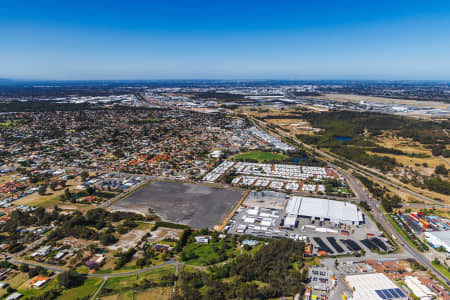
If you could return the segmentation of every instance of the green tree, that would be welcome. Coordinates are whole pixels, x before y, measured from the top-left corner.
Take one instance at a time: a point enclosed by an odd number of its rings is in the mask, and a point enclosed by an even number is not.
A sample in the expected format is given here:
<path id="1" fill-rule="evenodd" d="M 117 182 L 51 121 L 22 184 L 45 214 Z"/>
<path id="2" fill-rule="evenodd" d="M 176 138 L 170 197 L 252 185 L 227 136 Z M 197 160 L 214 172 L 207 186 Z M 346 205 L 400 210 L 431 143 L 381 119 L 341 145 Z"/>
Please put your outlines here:
<path id="1" fill-rule="evenodd" d="M 82 171 L 80 174 L 80 175 L 84 182 L 89 176 L 89 173 L 86 171 Z"/>
<path id="2" fill-rule="evenodd" d="M 64 194 L 64 195 L 67 200 L 71 200 L 73 196 L 69 189 L 65 189 Z"/>
<path id="3" fill-rule="evenodd" d="M 65 271 L 58 275 L 57 279 L 58 279 L 59 284 L 65 288 L 70 288 L 79 286 L 83 284 L 85 278 L 77 273 L 75 270 L 71 269 L 72 270 Z"/>
<path id="4" fill-rule="evenodd" d="M 29 266 L 26 264 L 21 264 L 19 268 L 20 271 L 24 273 L 28 273 L 29 271 Z"/>
<path id="5" fill-rule="evenodd" d="M 39 195 L 40 195 L 42 196 L 46 194 L 47 186 L 45 185 L 41 185 L 38 190 Z"/>
<path id="6" fill-rule="evenodd" d="M 55 191 L 58 185 L 58 183 L 56 182 L 51 182 L 50 185 L 51 190 Z"/>
<path id="7" fill-rule="evenodd" d="M 446 176 L 448 175 L 448 170 L 443 164 L 439 164 L 441 165 L 436 166 L 435 171 L 436 174 L 438 174 Z"/>
<path id="8" fill-rule="evenodd" d="M 94 194 L 96 190 L 95 187 L 90 186 L 88 187 L 87 187 L 86 191 L 89 195 L 93 195 Z"/>
<path id="9" fill-rule="evenodd" d="M 101 243 L 106 246 L 114 244 L 117 240 L 117 239 L 113 234 L 109 233 L 105 233 L 101 235 L 100 238 Z"/>

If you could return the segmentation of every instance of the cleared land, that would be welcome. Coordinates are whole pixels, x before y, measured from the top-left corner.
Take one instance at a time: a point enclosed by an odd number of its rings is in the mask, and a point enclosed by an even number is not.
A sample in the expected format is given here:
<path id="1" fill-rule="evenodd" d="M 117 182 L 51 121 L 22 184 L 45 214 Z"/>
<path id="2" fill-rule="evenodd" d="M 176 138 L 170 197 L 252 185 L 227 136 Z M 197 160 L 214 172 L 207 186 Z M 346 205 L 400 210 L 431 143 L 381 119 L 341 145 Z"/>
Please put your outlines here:
<path id="1" fill-rule="evenodd" d="M 330 100 L 341 102 L 359 102 L 363 100 L 365 101 L 374 102 L 386 103 L 407 104 L 412 106 L 421 107 L 430 107 L 444 109 L 448 106 L 445 102 L 433 101 L 421 101 L 415 100 L 390 98 L 371 96 L 360 95 L 346 94 L 326 94 L 319 96 L 311 96 L 310 98 Z"/>
<path id="2" fill-rule="evenodd" d="M 162 287 L 164 288 L 159 288 L 151 289 L 147 291 L 139 293 L 136 295 L 135 299 L 139 300 L 154 299 L 167 300 L 171 299 L 172 295 L 172 288 L 170 287 Z"/>
<path id="3" fill-rule="evenodd" d="M 140 274 L 127 276 L 123 277 L 117 277 L 109 278 L 101 290 L 100 295 L 102 299 L 135 299 L 133 294 L 137 293 L 138 295 L 142 293 L 146 293 L 151 294 L 150 291 L 154 291 L 155 295 L 159 294 L 154 290 L 159 290 L 160 294 L 166 295 L 168 291 L 163 288 L 159 289 L 152 289 L 147 291 L 138 289 L 133 285 L 142 282 L 145 278 L 155 283 L 160 283 L 162 276 L 167 275 L 174 274 L 175 270 L 174 266 L 166 266 L 160 268 L 148 271 Z M 137 298 L 142 300 L 142 296 Z M 146 298 L 149 299 L 154 299 L 152 298 Z"/>
<path id="4" fill-rule="evenodd" d="M 278 161 L 282 161 L 285 159 L 289 158 L 288 156 L 281 154 L 269 152 L 253 151 L 251 152 L 247 152 L 239 154 L 233 156 L 234 159 L 241 160 L 247 160 L 249 159 L 256 160 L 261 163 L 264 162 Z"/>
<path id="5" fill-rule="evenodd" d="M 203 185 L 163 181 L 156 181 L 146 186 L 124 199 L 118 202 L 111 207 L 114 209 L 132 211 L 145 214 L 148 214 L 149 207 L 165 221 L 180 223 L 196 228 L 203 228 L 207 227 L 212 229 L 216 225 L 221 224 L 228 214 L 240 200 L 244 193 L 242 190 L 228 189 Z"/>
<path id="6" fill-rule="evenodd" d="M 434 168 L 438 165 L 443 164 L 448 168 L 450 168 L 449 160 L 441 156 L 436 157 L 432 155 L 432 151 L 423 145 L 408 138 L 396 137 L 389 137 L 387 133 L 373 140 L 380 146 L 400 150 L 411 156 L 403 155 L 397 155 L 385 153 L 381 154 L 395 158 L 399 162 L 416 170 L 421 174 L 430 175 L 434 172 Z M 412 155 L 421 155 L 424 157 L 412 157 Z"/>

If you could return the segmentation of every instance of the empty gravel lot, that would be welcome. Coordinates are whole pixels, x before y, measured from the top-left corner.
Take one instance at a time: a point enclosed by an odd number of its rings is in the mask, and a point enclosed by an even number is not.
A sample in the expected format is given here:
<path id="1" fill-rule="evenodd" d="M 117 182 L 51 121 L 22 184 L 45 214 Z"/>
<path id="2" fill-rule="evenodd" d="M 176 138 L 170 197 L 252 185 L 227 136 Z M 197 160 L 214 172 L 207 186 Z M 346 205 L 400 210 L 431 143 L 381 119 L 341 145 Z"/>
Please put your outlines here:
<path id="1" fill-rule="evenodd" d="M 207 227 L 212 229 L 216 225 L 220 225 L 245 193 L 242 190 L 230 189 L 193 184 L 164 181 L 155 181 L 139 190 L 128 197 L 112 205 L 112 209 L 133 211 L 148 214 L 148 208 L 152 208 L 164 221 L 186 224 L 194 228 L 203 228 Z"/>

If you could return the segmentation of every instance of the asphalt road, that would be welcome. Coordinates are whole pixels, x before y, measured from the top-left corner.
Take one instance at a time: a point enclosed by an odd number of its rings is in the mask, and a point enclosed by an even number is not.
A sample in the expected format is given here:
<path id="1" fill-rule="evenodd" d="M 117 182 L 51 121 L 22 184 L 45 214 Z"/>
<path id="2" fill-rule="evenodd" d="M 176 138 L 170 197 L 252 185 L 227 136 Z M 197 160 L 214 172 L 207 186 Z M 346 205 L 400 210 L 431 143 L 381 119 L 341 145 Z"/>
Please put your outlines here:
<path id="1" fill-rule="evenodd" d="M 450 280 L 436 269 L 425 256 L 418 252 L 408 244 L 408 243 L 393 227 L 386 217 L 381 211 L 376 201 L 370 197 L 366 191 L 355 177 L 348 172 L 339 168 L 331 163 L 328 164 L 339 170 L 347 181 L 357 197 L 359 197 L 361 201 L 366 201 L 372 209 L 372 210 L 377 221 L 382 225 L 385 230 L 396 238 L 396 242 L 414 258 L 428 269 L 435 275 L 448 285 L 450 285 Z M 428 201 L 435 202 L 436 201 L 425 196 L 421 195 L 380 178 L 371 174 L 369 176 L 375 177 L 383 182 Z M 330 155 L 322 151 L 304 143 L 296 139 L 293 140 L 302 145 L 309 150 L 313 150 L 323 156 L 332 160 L 336 160 L 342 162 L 341 160 Z M 352 164 L 345 162 L 346 164 L 351 165 L 352 169 L 358 172 L 363 173 L 359 169 Z M 255 125 L 259 124 L 259 121 L 256 120 Z M 286 137 L 293 138 L 290 136 L 286 135 Z M 441 206 L 442 203 L 438 202 Z"/>
<path id="2" fill-rule="evenodd" d="M 450 280 L 442 274 L 430 263 L 428 259 L 411 247 L 405 239 L 393 228 L 391 224 L 386 218 L 379 208 L 376 201 L 371 198 L 355 177 L 348 172 L 339 168 L 342 174 L 347 181 L 357 197 L 362 201 L 366 201 L 372 209 L 373 212 L 376 219 L 383 227 L 388 232 L 389 232 L 395 236 L 397 242 L 413 257 L 420 263 L 430 270 L 434 274 L 448 285 L 450 284 Z M 176 260 L 172 259 L 161 264 L 154 266 L 138 270 L 121 273 L 99 274 L 88 274 L 87 277 L 104 278 L 128 276 L 137 274 L 162 267 L 166 265 L 176 264 Z M 342 161 L 341 160 L 311 146 L 294 139 L 298 143 L 303 145 L 304 147 L 314 151 L 332 160 Z M 394 184 L 371 174 L 369 175 L 375 177 L 381 181 L 391 185 L 412 194 L 422 197 L 428 201 L 435 201 L 434 200 L 399 186 L 398 187 Z M 24 250 L 14 255 L 10 260 L 13 263 L 23 263 L 23 262 L 15 260 L 15 257 L 19 256 L 19 254 L 30 249 L 43 240 L 41 239 L 34 242 Z M 65 269 L 52 266 L 44 266 L 40 264 L 27 263 L 28 265 L 35 266 L 41 266 L 48 270 L 56 272 L 63 272 Z M 357 167 L 351 165 L 352 169 L 360 172 Z M 328 164 L 336 168 L 338 168 L 331 163 Z"/>
<path id="3" fill-rule="evenodd" d="M 373 177 L 377 180 L 383 183 L 398 189 L 404 192 L 428 202 L 448 208 L 450 208 L 450 205 L 440 202 L 424 195 L 423 195 L 387 180 L 381 177 L 380 176 L 384 176 L 379 171 L 367 168 L 358 164 L 354 163 L 355 162 L 350 163 L 346 161 L 345 162 L 338 158 L 328 153 L 314 147 L 310 145 L 306 144 L 295 138 L 286 133 L 275 132 L 266 128 L 267 127 L 262 128 L 259 126 L 261 130 L 268 130 L 272 133 L 281 136 L 292 139 L 299 144 L 303 145 L 307 149 L 312 150 L 322 156 L 332 161 L 336 160 L 351 166 L 353 170 L 363 175 Z M 256 126 L 264 122 L 252 118 Z"/>
<path id="4" fill-rule="evenodd" d="M 439 278 L 449 285 L 449 279 L 437 270 L 430 262 L 425 256 L 418 252 L 394 229 L 392 225 L 380 209 L 378 203 L 373 199 L 369 195 L 357 179 L 348 172 L 344 170 L 340 169 L 341 173 L 347 181 L 352 189 L 360 200 L 367 202 L 372 209 L 373 214 L 376 219 L 383 227 L 386 231 L 395 237 L 397 243 L 403 248 L 414 258 L 423 265 L 431 271 Z"/>
<path id="5" fill-rule="evenodd" d="M 98 278 L 103 278 L 108 277 L 106 278 L 118 277 L 122 277 L 127 276 L 134 275 L 152 270 L 160 268 L 164 266 L 175 264 L 176 264 L 176 259 L 172 259 L 157 265 L 150 267 L 133 271 L 118 273 L 98 274 L 89 274 L 85 276 L 89 277 Z"/>
<path id="6" fill-rule="evenodd" d="M 163 267 L 169 265 L 176 264 L 176 259 L 172 259 L 167 261 L 160 264 L 142 269 L 131 271 L 118 273 L 98 274 L 81 274 L 87 277 L 98 278 L 103 278 L 122 277 L 127 276 L 134 275 Z M 54 266 L 45 265 L 37 263 L 19 261 L 14 259 L 9 261 L 12 263 L 21 264 L 26 264 L 30 266 L 37 267 L 41 267 L 47 270 L 59 273 L 66 271 L 67 269 L 65 268 Z"/>

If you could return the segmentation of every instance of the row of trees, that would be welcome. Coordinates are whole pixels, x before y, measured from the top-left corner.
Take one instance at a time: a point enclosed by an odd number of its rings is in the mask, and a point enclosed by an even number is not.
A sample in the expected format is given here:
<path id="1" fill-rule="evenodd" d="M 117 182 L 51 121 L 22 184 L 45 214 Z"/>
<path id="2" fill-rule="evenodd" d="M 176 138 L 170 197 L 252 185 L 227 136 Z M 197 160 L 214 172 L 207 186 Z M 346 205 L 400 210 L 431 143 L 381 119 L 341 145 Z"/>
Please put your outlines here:
<path id="1" fill-rule="evenodd" d="M 374 197 L 380 200 L 383 207 L 387 212 L 392 212 L 396 208 L 401 207 L 401 199 L 398 195 L 391 196 L 386 188 L 372 181 L 364 176 L 359 174 L 355 174 L 355 175 Z"/>

